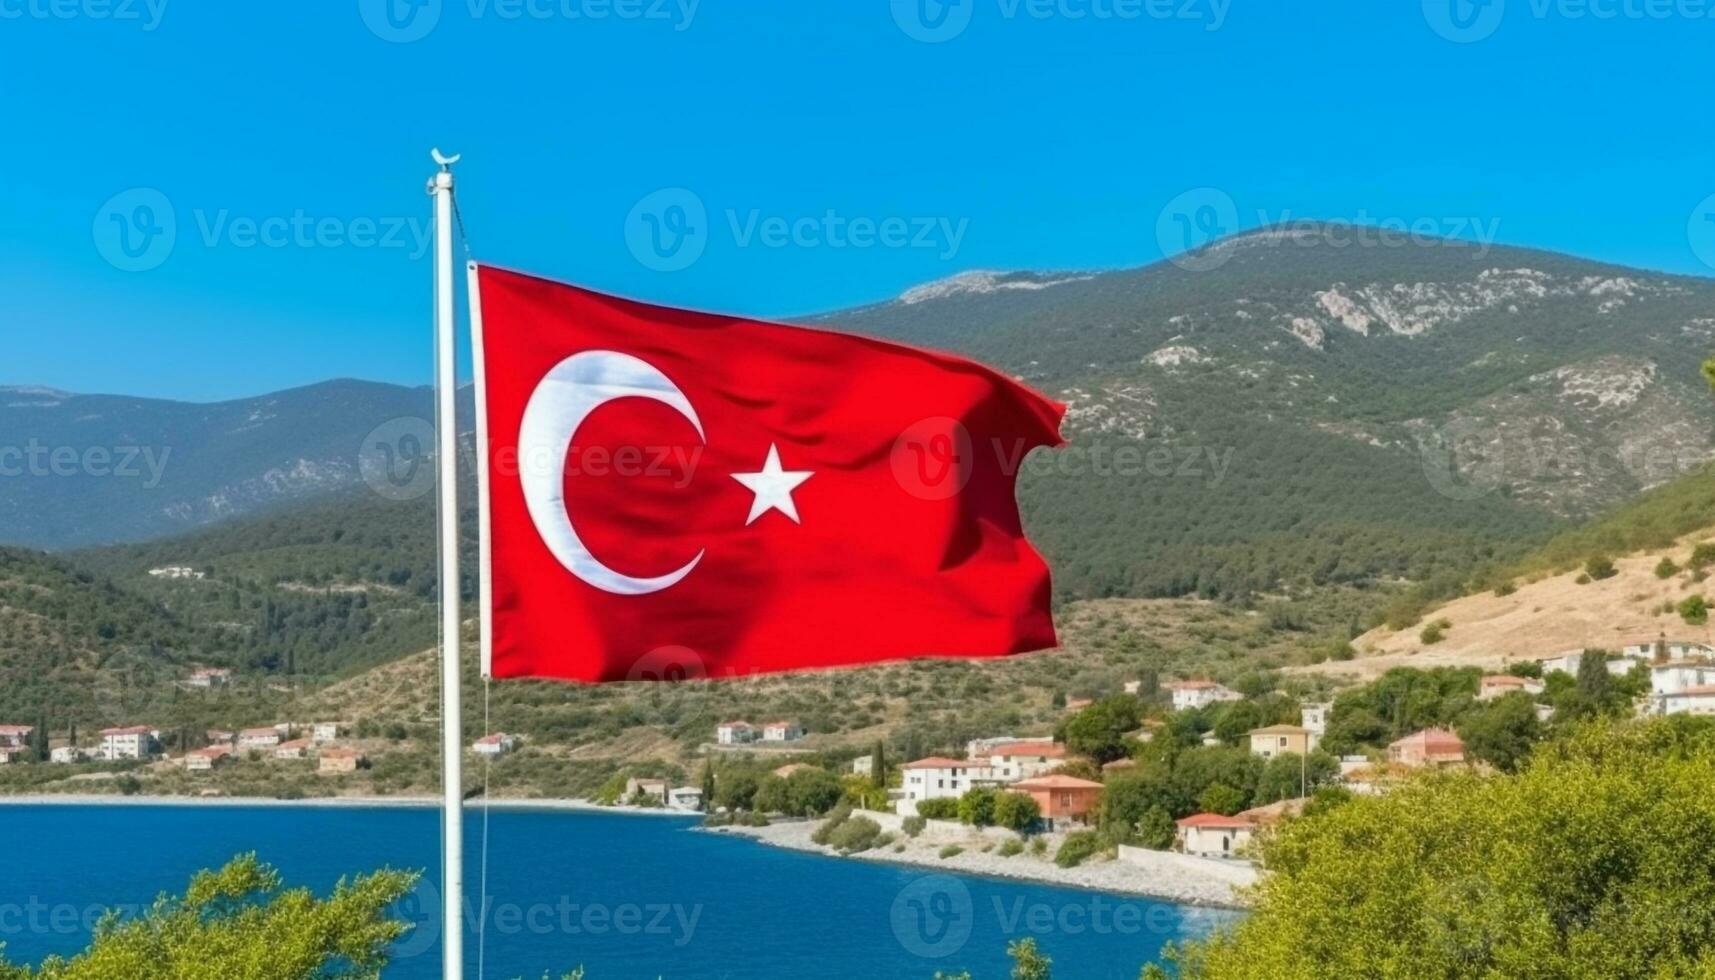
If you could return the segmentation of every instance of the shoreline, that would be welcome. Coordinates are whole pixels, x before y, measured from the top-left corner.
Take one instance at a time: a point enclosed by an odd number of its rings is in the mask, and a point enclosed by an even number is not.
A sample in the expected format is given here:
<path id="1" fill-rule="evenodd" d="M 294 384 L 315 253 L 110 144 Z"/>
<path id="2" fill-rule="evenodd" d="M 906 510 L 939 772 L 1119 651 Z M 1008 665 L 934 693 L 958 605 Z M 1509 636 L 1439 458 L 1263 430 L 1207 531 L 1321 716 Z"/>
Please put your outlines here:
<path id="1" fill-rule="evenodd" d="M 1256 870 L 1248 864 L 1187 857 L 1182 855 L 1148 851 L 1153 867 L 1122 860 L 1089 861 L 1072 868 L 1063 868 L 1044 858 L 1021 854 L 1006 858 L 979 848 L 996 843 L 973 832 L 962 840 L 947 838 L 900 838 L 886 848 L 845 855 L 810 840 L 819 820 L 777 822 L 766 827 L 729 826 L 697 828 L 698 832 L 734 836 L 757 844 L 825 857 L 922 868 L 947 873 L 1056 886 L 1115 895 L 1138 897 L 1189 907 L 1239 912 L 1249 908 L 1238 890 L 1256 881 Z M 965 850 L 949 858 L 940 857 L 941 848 L 954 843 Z M 903 843 L 904 851 L 893 849 Z"/>
<path id="2" fill-rule="evenodd" d="M 0 797 L 0 808 L 11 806 L 98 806 L 361 809 L 377 808 L 438 810 L 443 803 L 439 797 L 404 796 L 398 797 L 309 797 L 298 799 L 235 796 L 203 797 L 140 794 L 128 796 L 121 794 L 69 794 L 20 794 Z M 702 813 L 620 805 L 608 806 L 581 799 L 540 799 L 506 798 L 486 801 L 487 809 L 501 811 L 584 812 L 653 817 L 701 818 Z M 486 802 L 479 799 L 466 799 L 464 807 L 467 811 L 481 811 Z"/>

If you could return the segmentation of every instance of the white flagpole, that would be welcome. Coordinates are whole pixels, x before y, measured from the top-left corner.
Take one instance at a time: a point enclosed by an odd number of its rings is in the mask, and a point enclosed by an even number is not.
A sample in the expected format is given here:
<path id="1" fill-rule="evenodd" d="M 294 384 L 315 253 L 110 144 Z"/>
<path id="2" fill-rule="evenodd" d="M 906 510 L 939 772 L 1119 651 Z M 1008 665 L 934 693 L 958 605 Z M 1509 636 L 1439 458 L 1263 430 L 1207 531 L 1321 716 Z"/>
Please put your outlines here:
<path id="1" fill-rule="evenodd" d="M 457 388 L 452 225 L 453 165 L 459 158 L 444 156 L 436 149 L 432 156 L 440 168 L 429 185 L 435 200 L 436 401 L 439 541 L 440 643 L 442 666 L 443 764 L 443 979 L 463 979 L 462 714 L 460 655 L 460 578 L 457 476 L 458 443 L 456 413 Z"/>

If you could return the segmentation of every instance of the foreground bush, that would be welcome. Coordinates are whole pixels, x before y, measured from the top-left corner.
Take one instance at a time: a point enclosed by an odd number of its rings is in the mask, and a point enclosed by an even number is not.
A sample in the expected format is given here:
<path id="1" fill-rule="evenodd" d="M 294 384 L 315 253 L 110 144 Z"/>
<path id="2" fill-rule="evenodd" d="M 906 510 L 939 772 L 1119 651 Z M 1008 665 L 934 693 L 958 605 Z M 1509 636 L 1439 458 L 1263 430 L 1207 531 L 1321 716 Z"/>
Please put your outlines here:
<path id="1" fill-rule="evenodd" d="M 1256 911 L 1234 929 L 1178 954 L 1179 975 L 1189 980 L 1371 980 L 1375 978 L 1529 977 L 1580 980 L 1658 980 L 1715 977 L 1715 783 L 1715 735 L 1706 720 L 1667 719 L 1588 727 L 1565 741 L 1543 744 L 1517 777 L 1446 773 L 1415 780 L 1384 797 L 1357 797 L 1310 818 L 1290 822 L 1261 844 L 1269 874 L 1259 887 Z M 1173 975 L 1153 966 L 1144 977 Z"/>
<path id="2" fill-rule="evenodd" d="M 328 977 L 378 978 L 387 961 L 387 948 L 407 931 L 408 925 L 389 916 L 387 909 L 412 889 L 418 875 L 389 870 L 339 883 L 331 896 L 322 900 L 304 889 L 283 890 L 278 873 L 250 855 L 237 858 L 219 871 L 197 873 L 183 898 L 160 898 L 143 916 L 125 921 L 111 914 L 98 925 L 90 949 L 70 959 L 50 958 L 37 970 L 0 964 L 0 980 L 226 980 L 321 980 Z"/>

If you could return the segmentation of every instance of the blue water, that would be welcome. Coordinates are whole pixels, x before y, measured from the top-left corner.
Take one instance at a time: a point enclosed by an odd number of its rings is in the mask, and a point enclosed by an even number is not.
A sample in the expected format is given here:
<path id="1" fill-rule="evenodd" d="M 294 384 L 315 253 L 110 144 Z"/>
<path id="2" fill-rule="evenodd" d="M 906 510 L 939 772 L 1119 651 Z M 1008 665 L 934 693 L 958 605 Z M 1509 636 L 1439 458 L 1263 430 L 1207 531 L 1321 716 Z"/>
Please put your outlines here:
<path id="1" fill-rule="evenodd" d="M 486 978 L 531 980 L 584 964 L 591 980 L 724 980 L 730 978 L 929 980 L 937 970 L 970 970 L 978 980 L 1007 976 L 1006 942 L 1030 935 L 1054 960 L 1055 977 L 1065 980 L 1132 980 L 1165 941 L 1203 934 L 1230 915 L 1143 900 L 835 859 L 765 847 L 742 839 L 692 831 L 693 822 L 678 819 L 554 812 L 497 812 L 492 816 Z M 162 891 L 179 892 L 195 869 L 220 865 L 237 853 L 254 849 L 293 883 L 325 892 L 342 876 L 379 867 L 437 868 L 439 816 L 432 810 L 294 807 L 0 806 L 8 843 L 0 852 L 0 938 L 10 961 L 37 963 L 46 955 L 81 950 L 100 906 L 146 904 Z M 387 980 L 425 980 L 439 976 L 438 895 L 426 885 L 399 910 L 422 927 L 401 942 Z M 481 815 L 472 815 L 468 845 L 470 892 L 476 894 Z M 478 977 L 474 925 L 468 931 L 469 977 Z"/>

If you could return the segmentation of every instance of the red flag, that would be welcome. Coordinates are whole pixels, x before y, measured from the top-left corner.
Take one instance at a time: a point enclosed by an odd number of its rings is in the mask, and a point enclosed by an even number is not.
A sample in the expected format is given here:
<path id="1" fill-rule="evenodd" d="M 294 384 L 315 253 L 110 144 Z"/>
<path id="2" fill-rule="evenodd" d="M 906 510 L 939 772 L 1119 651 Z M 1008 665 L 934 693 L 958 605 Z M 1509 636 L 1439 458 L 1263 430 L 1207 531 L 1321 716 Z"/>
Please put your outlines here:
<path id="1" fill-rule="evenodd" d="M 1057 445 L 1062 406 L 969 360 L 850 335 L 646 305 L 499 269 L 473 266 L 480 436 L 485 447 L 484 637 L 494 676 L 600 681 L 732 675 L 855 664 L 916 656 L 998 656 L 1055 646 L 1048 568 L 1023 535 L 1014 495 L 1016 471 L 1030 448 Z"/>

